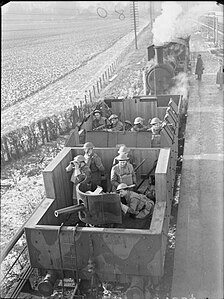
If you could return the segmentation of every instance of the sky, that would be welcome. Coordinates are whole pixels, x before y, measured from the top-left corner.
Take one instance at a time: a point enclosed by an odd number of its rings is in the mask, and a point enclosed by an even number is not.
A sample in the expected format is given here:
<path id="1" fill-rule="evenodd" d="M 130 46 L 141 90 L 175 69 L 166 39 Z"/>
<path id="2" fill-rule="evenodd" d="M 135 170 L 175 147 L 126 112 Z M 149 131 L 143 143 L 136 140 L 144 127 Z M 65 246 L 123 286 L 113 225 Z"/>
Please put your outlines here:
<path id="1" fill-rule="evenodd" d="M 69 7 L 71 7 L 71 3 L 74 2 L 76 3 L 83 8 L 88 8 L 88 6 L 97 6 L 101 5 L 102 7 L 102 2 L 103 2 L 103 7 L 106 9 L 110 8 L 112 5 L 114 9 L 114 7 L 121 3 L 122 5 L 131 3 L 129 2 L 131 1 L 9 1 L 10 2 L 6 4 L 1 7 L 1 10 L 4 15 L 15 2 L 18 6 L 18 3 L 27 8 L 32 9 L 32 7 L 35 7 L 47 9 L 54 6 L 55 3 L 57 2 L 57 6 L 61 2 L 62 7 L 66 7 L 66 2 L 68 2 Z M 189 8 L 193 5 L 206 5 L 209 3 L 213 5 L 213 9 L 222 11 L 223 6 L 221 5 L 216 5 L 216 1 L 187 1 L 184 3 L 188 3 Z M 139 5 L 140 7 L 140 3 L 149 2 L 147 1 L 139 1 Z M 176 3 L 180 4 L 184 1 L 176 1 Z M 158 4 L 159 1 L 151 1 L 153 2 L 157 2 Z M 160 1 L 163 2 L 163 3 L 166 1 Z"/>

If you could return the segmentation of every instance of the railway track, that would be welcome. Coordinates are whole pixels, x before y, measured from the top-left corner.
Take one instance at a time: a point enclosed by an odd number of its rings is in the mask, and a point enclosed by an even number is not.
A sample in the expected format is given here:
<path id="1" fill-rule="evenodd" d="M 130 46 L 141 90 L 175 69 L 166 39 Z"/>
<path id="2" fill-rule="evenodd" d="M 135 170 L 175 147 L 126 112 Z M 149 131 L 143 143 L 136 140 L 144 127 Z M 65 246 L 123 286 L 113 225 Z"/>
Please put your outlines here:
<path id="1" fill-rule="evenodd" d="M 27 221 L 17 232 L 13 238 L 2 252 L 1 257 L 1 263 L 2 275 L 0 283 L 1 293 L 1 298 L 20 298 L 23 293 L 29 294 L 29 298 L 44 298 L 35 287 L 33 289 L 30 282 L 30 278 L 34 271 L 30 264 L 28 255 L 27 246 L 24 234 L 24 227 Z M 63 281 L 59 280 L 58 283 L 57 291 L 62 293 L 64 298 L 85 298 L 82 296 L 76 296 L 77 289 L 78 285 L 70 281 Z M 42 278 L 39 274 L 34 274 L 36 282 L 41 280 Z M 22 246 L 18 246 L 18 243 L 22 243 Z M 35 210 L 30 217 L 34 214 L 36 210 Z M 27 285 L 25 290 L 22 289 Z"/>
<path id="2" fill-rule="evenodd" d="M 20 293 L 28 278 L 32 272 L 32 268 L 30 266 L 28 256 L 27 245 L 25 240 L 24 231 L 24 224 L 18 231 L 2 252 L 1 257 L 1 263 L 2 275 L 0 283 L 1 291 L 1 298 L 17 298 L 19 293 Z"/>

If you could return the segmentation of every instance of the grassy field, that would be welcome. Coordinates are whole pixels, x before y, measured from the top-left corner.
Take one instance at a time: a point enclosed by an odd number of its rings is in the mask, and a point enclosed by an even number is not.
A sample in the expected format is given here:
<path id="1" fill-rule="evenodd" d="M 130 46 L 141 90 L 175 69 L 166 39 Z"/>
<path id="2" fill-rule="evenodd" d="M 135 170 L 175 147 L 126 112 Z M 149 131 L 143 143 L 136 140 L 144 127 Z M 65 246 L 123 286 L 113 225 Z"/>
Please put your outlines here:
<path id="1" fill-rule="evenodd" d="M 21 20 L 17 22 L 3 19 L 2 24 L 2 85 L 1 89 L 2 97 L 1 108 L 4 109 L 20 101 L 37 92 L 77 69 L 94 57 L 108 49 L 131 30 L 130 24 L 130 20 L 126 19 L 122 21 L 117 18 L 109 18 L 105 19 L 97 17 L 92 17 L 77 20 L 73 19 L 58 22 L 56 21 L 41 21 L 43 22 Z"/>

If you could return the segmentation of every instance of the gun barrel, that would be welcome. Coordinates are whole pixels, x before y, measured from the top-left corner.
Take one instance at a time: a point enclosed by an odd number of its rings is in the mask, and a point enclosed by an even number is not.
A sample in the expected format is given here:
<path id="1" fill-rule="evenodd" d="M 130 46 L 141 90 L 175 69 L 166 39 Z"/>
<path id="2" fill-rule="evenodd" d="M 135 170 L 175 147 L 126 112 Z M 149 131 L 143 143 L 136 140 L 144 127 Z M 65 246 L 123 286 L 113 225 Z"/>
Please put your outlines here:
<path id="1" fill-rule="evenodd" d="M 54 214 L 57 218 L 60 214 L 64 214 L 77 212 L 81 211 L 85 209 L 85 206 L 82 204 L 78 204 L 80 205 L 74 205 L 67 207 L 56 210 L 55 210 Z"/>
<path id="2" fill-rule="evenodd" d="M 141 163 L 137 166 L 136 167 L 134 170 L 136 172 L 145 161 L 147 159 L 143 159 Z"/>

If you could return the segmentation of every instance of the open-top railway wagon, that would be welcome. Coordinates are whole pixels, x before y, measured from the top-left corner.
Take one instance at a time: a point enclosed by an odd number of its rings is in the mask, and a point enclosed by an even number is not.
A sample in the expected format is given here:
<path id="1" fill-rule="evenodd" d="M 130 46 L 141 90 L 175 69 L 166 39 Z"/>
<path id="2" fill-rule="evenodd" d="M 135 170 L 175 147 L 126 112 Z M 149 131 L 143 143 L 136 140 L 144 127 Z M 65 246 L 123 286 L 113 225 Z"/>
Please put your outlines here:
<path id="1" fill-rule="evenodd" d="M 165 125 L 156 139 L 149 131 L 141 132 L 121 131 L 117 132 L 99 131 L 91 131 L 92 114 L 78 129 L 78 127 L 72 132 L 64 148 L 43 172 L 46 193 L 46 197 L 25 226 L 25 231 L 31 266 L 42 270 L 46 275 L 44 279 L 39 285 L 39 291 L 44 295 L 49 295 L 53 292 L 54 286 L 59 279 L 63 282 L 65 278 L 72 278 L 77 286 L 74 288 L 81 291 L 81 284 L 91 285 L 91 299 L 96 295 L 99 284 L 113 282 L 126 285 L 126 298 L 146 298 L 147 288 L 158 282 L 164 273 L 164 264 L 174 186 L 178 148 L 178 136 L 180 116 L 182 109 L 182 97 L 178 95 L 165 95 L 156 97 L 141 96 L 130 99 L 105 99 L 102 105 L 102 109 L 108 106 L 112 113 L 120 114 L 120 120 L 128 119 L 132 121 L 138 116 L 148 119 L 156 116 L 164 120 Z M 136 173 L 138 189 L 138 193 L 143 193 L 148 186 L 149 180 L 145 179 L 149 173 L 155 174 L 155 202 L 152 217 L 143 221 L 139 219 L 129 219 L 128 223 L 124 220 L 120 203 L 120 196 L 115 192 L 111 192 L 110 177 L 111 166 L 120 144 L 124 144 L 129 147 L 137 165 L 141 165 Z M 94 151 L 100 156 L 105 167 L 106 180 L 104 192 L 97 195 L 89 194 L 89 190 L 84 183 L 77 184 L 77 206 L 73 207 L 71 176 L 64 170 L 75 155 L 83 154 L 83 142 L 92 141 L 95 146 Z M 55 212 L 59 214 L 55 218 Z"/>

